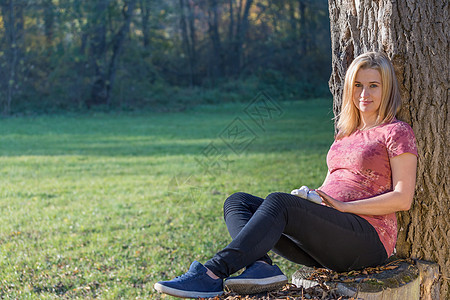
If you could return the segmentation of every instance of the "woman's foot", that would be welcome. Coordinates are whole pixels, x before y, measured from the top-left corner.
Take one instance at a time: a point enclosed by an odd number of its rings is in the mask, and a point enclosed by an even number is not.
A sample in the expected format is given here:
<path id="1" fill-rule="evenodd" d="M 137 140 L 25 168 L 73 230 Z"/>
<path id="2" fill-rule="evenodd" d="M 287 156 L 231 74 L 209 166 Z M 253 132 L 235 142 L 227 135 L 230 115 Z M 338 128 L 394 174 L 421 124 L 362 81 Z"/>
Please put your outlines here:
<path id="1" fill-rule="evenodd" d="M 251 265 L 240 275 L 235 277 L 231 277 L 225 280 L 224 285 L 226 289 L 239 294 L 251 294 L 264 292 L 274 290 L 280 288 L 288 283 L 288 279 L 276 265 L 271 265 L 261 261 L 258 261 Z"/>
<path id="2" fill-rule="evenodd" d="M 208 269 L 195 260 L 191 265 L 188 272 L 170 281 L 162 281 L 155 283 L 154 288 L 159 292 L 178 297 L 187 298 L 208 298 L 217 296 L 223 294 L 223 279 L 214 279 L 209 275 L 207 273 Z"/>

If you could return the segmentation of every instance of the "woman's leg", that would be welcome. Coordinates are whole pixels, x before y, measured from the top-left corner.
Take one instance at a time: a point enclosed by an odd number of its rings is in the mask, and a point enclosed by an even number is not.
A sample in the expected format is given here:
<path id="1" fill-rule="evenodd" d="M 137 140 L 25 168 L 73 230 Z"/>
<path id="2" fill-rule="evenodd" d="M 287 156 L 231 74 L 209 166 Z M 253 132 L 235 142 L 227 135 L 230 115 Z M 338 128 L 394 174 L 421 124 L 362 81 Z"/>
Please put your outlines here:
<path id="1" fill-rule="evenodd" d="M 251 215 L 250 219 L 245 223 L 243 215 L 250 216 L 249 212 L 240 215 L 236 211 L 229 216 L 235 215 L 238 225 L 233 225 L 230 232 L 234 237 L 232 242 L 204 265 L 221 278 L 226 278 L 231 274 L 263 257 L 273 248 L 286 257 L 300 263 L 302 254 L 307 254 L 310 261 L 316 261 L 321 265 L 339 271 L 344 271 L 382 263 L 387 256 L 375 230 L 367 221 L 360 217 L 352 214 L 342 213 L 332 208 L 310 202 L 293 195 L 282 193 L 273 193 L 268 196 Z M 289 254 L 283 246 L 287 240 L 280 240 L 283 235 L 290 239 L 289 246 L 296 244 L 299 250 Z M 247 204 L 252 210 L 256 204 L 251 205 Z M 276 248 L 278 242 L 280 247 Z"/>
<path id="2" fill-rule="evenodd" d="M 352 214 L 342 213 L 334 209 L 313 203 L 293 195 L 281 193 L 272 193 L 262 203 L 258 204 L 262 200 L 245 201 L 246 209 L 239 213 L 236 206 L 226 218 L 228 223 L 235 220 L 229 227 L 230 232 L 234 237 L 232 242 L 210 260 L 204 266 L 195 261 L 191 266 L 188 272 L 170 281 L 162 281 L 155 283 L 155 289 L 161 292 L 179 297 L 199 298 L 212 297 L 223 293 L 223 284 L 222 279 L 214 279 L 208 275 L 208 269 L 223 278 L 227 277 L 231 274 L 265 256 L 269 250 L 273 249 L 287 258 L 298 263 L 304 263 L 306 257 L 309 262 L 313 263 L 317 262 L 321 265 L 339 271 L 344 271 L 382 263 L 387 256 L 383 246 L 374 228 L 364 219 Z M 239 276 L 230 278 L 226 281 L 227 287 L 232 286 L 237 287 L 242 285 L 241 290 L 245 291 L 256 290 L 251 285 L 261 286 L 265 290 L 287 279 L 277 267 L 261 263 L 256 263 Z"/>
<path id="3" fill-rule="evenodd" d="M 233 194 L 226 199 L 223 210 L 224 212 L 224 219 L 231 237 L 234 239 L 244 227 L 262 203 L 263 203 L 264 199 L 247 193 L 239 192 Z M 321 265 L 300 248 L 288 237 L 283 234 L 275 246 L 272 250 L 276 253 L 294 262 L 309 266 L 319 266 Z M 271 265 L 272 261 L 266 253 L 265 255 L 257 260 L 265 261 Z"/>
<path id="4" fill-rule="evenodd" d="M 277 243 L 271 250 L 275 253 L 294 263 L 304 265 L 310 267 L 324 267 L 307 253 L 293 240 L 288 236 L 283 233 L 281 237 Z"/>
<path id="5" fill-rule="evenodd" d="M 224 218 L 227 228 L 232 239 L 236 239 L 235 238 L 245 226 L 251 218 L 262 203 L 263 203 L 264 199 L 250 194 L 239 192 L 232 195 L 226 199 L 223 210 L 224 212 Z M 261 260 L 271 264 L 272 262 L 268 255 L 264 254 L 265 255 L 260 258 L 256 260 Z"/>

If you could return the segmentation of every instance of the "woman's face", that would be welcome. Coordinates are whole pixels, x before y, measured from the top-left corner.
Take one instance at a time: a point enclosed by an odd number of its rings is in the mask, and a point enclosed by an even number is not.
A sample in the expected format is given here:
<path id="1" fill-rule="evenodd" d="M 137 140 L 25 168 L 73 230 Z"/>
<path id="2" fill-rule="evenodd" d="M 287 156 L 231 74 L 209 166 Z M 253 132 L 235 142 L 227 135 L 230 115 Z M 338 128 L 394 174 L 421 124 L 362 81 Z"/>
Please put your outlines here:
<path id="1" fill-rule="evenodd" d="M 371 118 L 377 117 L 379 108 L 381 103 L 382 95 L 382 91 L 381 76 L 378 70 L 368 68 L 370 69 L 359 69 L 356 75 L 353 90 L 353 102 L 360 112 L 361 117 L 366 118 L 368 117 Z"/>

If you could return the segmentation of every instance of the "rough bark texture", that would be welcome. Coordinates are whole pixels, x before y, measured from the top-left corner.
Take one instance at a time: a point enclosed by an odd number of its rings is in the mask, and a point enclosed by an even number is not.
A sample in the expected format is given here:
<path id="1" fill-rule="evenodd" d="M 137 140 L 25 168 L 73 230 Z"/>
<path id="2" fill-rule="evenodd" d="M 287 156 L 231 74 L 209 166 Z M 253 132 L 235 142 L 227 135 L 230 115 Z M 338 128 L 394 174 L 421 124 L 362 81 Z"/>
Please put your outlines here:
<path id="1" fill-rule="evenodd" d="M 420 288 L 421 300 L 435 300 L 440 299 L 438 279 L 439 275 L 439 265 L 425 261 L 420 260 L 416 262 L 416 266 L 418 267 L 420 275 Z"/>
<path id="2" fill-rule="evenodd" d="M 450 299 L 449 276 L 450 262 L 449 258 L 450 220 L 448 216 L 450 187 L 448 179 L 450 167 L 448 154 L 450 135 L 450 116 L 448 96 L 449 84 L 449 5 L 447 0 L 377 0 L 329 0 L 332 41 L 333 69 L 330 81 L 330 88 L 334 98 L 334 112 L 338 115 L 345 72 L 354 57 L 364 52 L 374 50 L 386 52 L 394 63 L 401 90 L 403 105 L 399 118 L 412 126 L 416 135 L 419 154 L 416 192 L 413 206 L 409 211 L 398 214 L 399 232 L 397 251 L 399 256 L 416 258 L 437 262 L 440 266 L 440 289 L 441 299 Z"/>

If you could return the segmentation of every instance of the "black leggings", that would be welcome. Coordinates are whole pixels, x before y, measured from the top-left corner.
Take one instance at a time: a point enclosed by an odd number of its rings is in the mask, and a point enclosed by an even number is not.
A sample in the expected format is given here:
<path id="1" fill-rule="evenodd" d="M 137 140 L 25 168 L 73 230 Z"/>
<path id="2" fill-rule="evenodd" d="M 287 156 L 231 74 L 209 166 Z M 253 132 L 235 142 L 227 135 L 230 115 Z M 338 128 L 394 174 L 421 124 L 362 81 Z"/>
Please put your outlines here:
<path id="1" fill-rule="evenodd" d="M 229 232 L 233 240 L 230 244 L 205 263 L 206 267 L 221 278 L 226 278 L 230 275 L 258 260 L 263 260 L 272 263 L 267 253 L 271 250 L 293 262 L 308 266 L 324 267 L 341 272 L 378 265 L 384 262 L 388 258 L 385 249 L 372 225 L 362 218 L 354 214 L 341 212 L 329 207 L 313 203 L 290 194 L 282 193 L 272 193 L 265 199 L 244 193 L 235 193 L 226 200 L 224 206 L 224 217 Z"/>

